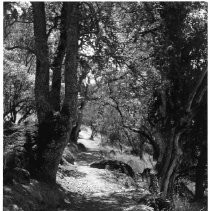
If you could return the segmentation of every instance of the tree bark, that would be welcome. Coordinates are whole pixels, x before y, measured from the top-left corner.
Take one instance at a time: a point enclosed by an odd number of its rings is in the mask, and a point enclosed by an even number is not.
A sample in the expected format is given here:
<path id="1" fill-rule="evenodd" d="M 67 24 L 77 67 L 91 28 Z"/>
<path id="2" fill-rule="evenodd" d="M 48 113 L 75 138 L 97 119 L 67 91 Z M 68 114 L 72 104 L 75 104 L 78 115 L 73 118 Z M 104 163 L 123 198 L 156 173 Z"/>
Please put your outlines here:
<path id="1" fill-rule="evenodd" d="M 47 97 L 49 94 L 49 80 L 46 82 L 49 77 L 49 69 L 47 57 L 43 61 L 37 58 L 37 77 L 35 85 L 36 87 L 36 99 L 38 102 L 37 111 L 39 122 L 39 130 L 37 156 L 36 154 L 37 159 L 34 165 L 36 166 L 31 166 L 31 170 L 33 175 L 40 180 L 50 183 L 55 183 L 57 170 L 65 147 L 69 139 L 73 125 L 73 120 L 75 119 L 77 108 L 77 65 L 78 43 L 78 3 L 69 2 L 64 5 L 67 11 L 66 21 L 67 43 L 67 54 L 65 62 L 65 98 L 61 113 L 54 112 L 53 108 L 49 106 L 49 100 Z M 32 2 L 34 14 L 34 31 L 35 35 L 40 33 L 42 39 L 47 37 L 42 34 L 47 31 L 45 29 L 46 25 L 43 19 L 45 20 L 44 7 L 44 3 L 38 2 L 33 4 Z M 40 43 L 43 39 L 39 40 L 40 36 L 38 36 L 36 43 L 37 51 L 40 47 L 44 52 Z M 38 26 L 38 21 L 40 25 L 45 24 L 45 26 Z M 46 45 L 46 39 L 45 38 L 44 46 Z M 42 74 L 44 78 L 40 78 Z M 46 73 L 48 68 L 48 74 Z M 46 87 L 48 88 L 46 92 Z"/>
<path id="2" fill-rule="evenodd" d="M 83 112 L 85 106 L 85 102 L 83 101 L 81 104 L 81 105 L 78 112 L 76 124 L 72 129 L 72 130 L 70 138 L 70 142 L 77 143 L 77 142 L 79 135 L 81 124 L 82 124 Z"/>
<path id="3" fill-rule="evenodd" d="M 52 66 L 53 74 L 52 81 L 52 85 L 50 95 L 50 101 L 52 106 L 55 111 L 60 111 L 60 99 L 61 81 L 62 63 L 64 58 L 66 47 L 66 10 L 65 5 L 64 3 L 61 11 L 61 15 L 60 34 L 60 38 L 59 43 L 57 48 Z"/>
<path id="4" fill-rule="evenodd" d="M 172 127 L 171 132 L 169 135 L 169 139 L 165 138 L 165 142 L 167 143 L 167 147 L 165 151 L 163 156 L 163 160 L 161 161 L 162 165 L 160 169 L 158 170 L 162 173 L 160 175 L 161 177 L 161 181 L 162 179 L 161 183 L 163 183 L 165 179 L 165 177 L 167 170 L 169 167 L 172 155 L 173 149 L 173 144 L 175 132 L 175 128 L 173 128 Z M 163 161 L 164 159 L 164 163 Z"/>
<path id="5" fill-rule="evenodd" d="M 169 142 L 168 146 L 165 151 L 163 156 L 163 160 L 159 162 L 162 164 L 158 169 L 160 177 L 160 190 L 163 194 L 165 196 L 169 195 L 172 190 L 171 189 L 173 186 L 173 184 L 172 184 L 174 180 L 175 170 L 178 168 L 180 158 L 182 154 L 181 146 L 180 148 L 179 143 L 180 137 L 182 133 L 183 132 L 179 131 L 177 133 L 176 128 L 172 128 L 171 133 L 169 138 Z"/>
<path id="6" fill-rule="evenodd" d="M 35 40 L 36 62 L 36 67 L 35 88 L 35 95 L 36 105 L 37 115 L 39 123 L 42 123 L 44 120 L 46 115 L 50 110 L 50 106 L 48 102 L 49 90 L 49 65 L 48 48 L 47 41 L 46 26 L 45 11 L 44 2 L 32 2 L 33 13 L 34 31 Z"/>
<path id="7" fill-rule="evenodd" d="M 65 5 L 68 12 L 67 13 L 67 48 L 66 52 L 65 69 L 65 95 L 64 102 L 62 108 L 61 113 L 66 116 L 69 116 L 71 120 L 70 119 L 71 123 L 76 120 L 77 112 L 77 101 L 78 89 L 77 76 L 78 54 L 78 41 L 79 37 L 78 28 L 78 3 L 65 3 L 64 1 L 64 7 Z"/>

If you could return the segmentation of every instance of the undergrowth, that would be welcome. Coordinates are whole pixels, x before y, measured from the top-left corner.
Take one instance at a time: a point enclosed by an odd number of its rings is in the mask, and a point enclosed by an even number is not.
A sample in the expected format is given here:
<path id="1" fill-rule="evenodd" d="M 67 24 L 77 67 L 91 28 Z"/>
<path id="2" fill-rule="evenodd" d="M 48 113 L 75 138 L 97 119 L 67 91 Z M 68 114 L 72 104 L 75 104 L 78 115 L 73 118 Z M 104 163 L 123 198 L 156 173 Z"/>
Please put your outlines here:
<path id="1" fill-rule="evenodd" d="M 181 198 L 180 196 L 176 195 L 175 195 L 173 199 L 175 211 L 206 211 L 208 210 L 207 205 L 203 202 L 204 203 L 194 202 L 190 202 L 185 198 Z"/>

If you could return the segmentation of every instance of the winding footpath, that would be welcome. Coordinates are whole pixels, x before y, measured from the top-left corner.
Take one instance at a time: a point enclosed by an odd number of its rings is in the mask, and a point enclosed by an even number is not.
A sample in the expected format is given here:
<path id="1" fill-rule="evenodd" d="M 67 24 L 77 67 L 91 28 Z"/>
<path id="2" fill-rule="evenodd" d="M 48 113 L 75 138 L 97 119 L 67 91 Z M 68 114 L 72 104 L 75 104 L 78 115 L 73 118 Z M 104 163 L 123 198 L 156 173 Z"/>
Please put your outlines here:
<path id="1" fill-rule="evenodd" d="M 129 211 L 140 210 L 145 211 L 150 209 L 141 208 L 138 204 L 138 200 L 146 194 L 148 194 L 146 190 L 140 187 L 137 188 L 132 179 L 123 174 L 118 173 L 103 169 L 90 168 L 89 164 L 97 160 L 101 160 L 100 147 L 100 138 L 93 141 L 89 139 L 90 135 L 90 131 L 82 131 L 80 137 L 79 142 L 85 145 L 88 150 L 79 154 L 76 161 L 75 165 L 61 166 L 60 167 L 57 177 L 57 182 L 65 192 L 66 197 L 65 202 L 67 202 L 58 209 L 58 210 L 62 211 L 66 210 L 77 211 Z"/>

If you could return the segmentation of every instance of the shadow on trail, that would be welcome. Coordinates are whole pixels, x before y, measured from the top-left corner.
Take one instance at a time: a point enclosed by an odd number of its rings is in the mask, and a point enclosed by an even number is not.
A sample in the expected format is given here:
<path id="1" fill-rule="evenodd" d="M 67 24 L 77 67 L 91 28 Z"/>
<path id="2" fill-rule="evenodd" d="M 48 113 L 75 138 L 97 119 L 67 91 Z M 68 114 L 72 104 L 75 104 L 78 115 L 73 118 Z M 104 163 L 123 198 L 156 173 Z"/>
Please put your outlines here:
<path id="1" fill-rule="evenodd" d="M 140 194 L 139 192 L 134 193 L 134 191 L 127 191 L 125 192 L 120 192 L 112 193 L 106 196 L 97 196 L 85 197 L 84 195 L 76 193 L 65 192 L 66 197 L 64 201 L 65 201 L 59 208 L 60 211 L 65 211 L 69 210 L 74 211 L 122 211 L 128 208 L 133 206 L 138 205 L 137 202 L 144 194 Z"/>
<path id="2" fill-rule="evenodd" d="M 75 164 L 75 171 L 68 169 L 67 168 L 67 172 L 63 172 L 69 177 L 63 178 L 60 182 L 60 189 L 64 194 L 65 198 L 63 204 L 62 202 L 57 210 L 64 211 L 69 211 L 67 210 L 76 211 L 123 211 L 129 208 L 137 205 L 140 198 L 145 195 L 144 190 L 138 190 L 132 185 L 126 186 L 124 182 L 128 177 L 124 174 L 106 170 L 107 169 L 90 168 L 89 164 L 105 159 L 107 155 L 105 155 L 99 150 L 102 150 L 98 141 L 96 145 L 94 141 L 87 139 L 88 135 L 85 140 L 81 143 L 86 147 L 87 151 L 78 153 L 76 157 Z M 83 133 L 84 137 L 86 135 L 84 131 Z M 75 176 L 79 178 L 71 178 Z"/>

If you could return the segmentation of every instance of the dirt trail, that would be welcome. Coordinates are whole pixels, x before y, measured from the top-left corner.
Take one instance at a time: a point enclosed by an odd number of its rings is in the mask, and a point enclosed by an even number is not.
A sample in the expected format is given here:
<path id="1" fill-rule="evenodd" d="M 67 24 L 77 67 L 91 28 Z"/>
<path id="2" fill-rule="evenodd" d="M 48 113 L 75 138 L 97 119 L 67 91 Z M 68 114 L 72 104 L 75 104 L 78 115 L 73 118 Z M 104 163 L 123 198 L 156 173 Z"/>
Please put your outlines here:
<path id="1" fill-rule="evenodd" d="M 146 194 L 146 190 L 140 187 L 137 188 L 132 179 L 124 175 L 119 173 L 113 172 L 103 169 L 90 168 L 89 165 L 91 162 L 102 159 L 99 151 L 100 149 L 100 138 L 93 141 L 89 139 L 90 135 L 90 131 L 86 131 L 81 133 L 81 139 L 79 139 L 79 142 L 84 144 L 88 150 L 88 151 L 79 154 L 76 161 L 76 165 L 60 166 L 60 169 L 58 173 L 57 180 L 58 183 L 65 192 L 66 197 L 66 204 L 62 206 L 59 210 L 66 210 L 84 211 L 82 210 L 91 211 L 108 211 L 126 210 L 130 207 L 137 205 L 137 201 Z"/>
<path id="2" fill-rule="evenodd" d="M 132 179 L 124 174 L 103 169 L 90 168 L 90 163 L 101 159 L 104 155 L 101 154 L 100 150 L 105 149 L 101 147 L 101 138 L 99 135 L 94 141 L 89 139 L 91 135 L 91 131 L 87 128 L 81 132 L 79 142 L 85 145 L 88 150 L 82 153 L 78 153 L 75 165 L 72 165 L 67 162 L 62 165 L 59 165 L 59 169 L 57 175 L 57 185 L 53 185 L 41 182 L 34 179 L 30 179 L 30 183 L 20 183 L 16 181 L 12 184 L 4 185 L 3 189 L 4 193 L 4 211 L 65 211 L 138 211 L 151 211 L 151 209 L 147 209 L 140 207 L 136 208 L 139 200 L 148 192 L 143 188 L 143 184 L 141 184 L 137 187 Z M 69 150 L 67 146 L 67 151 Z"/>

